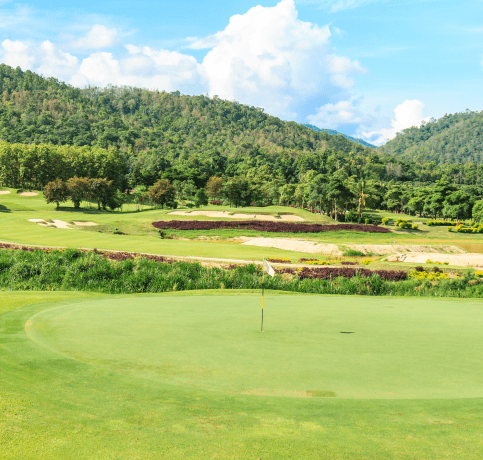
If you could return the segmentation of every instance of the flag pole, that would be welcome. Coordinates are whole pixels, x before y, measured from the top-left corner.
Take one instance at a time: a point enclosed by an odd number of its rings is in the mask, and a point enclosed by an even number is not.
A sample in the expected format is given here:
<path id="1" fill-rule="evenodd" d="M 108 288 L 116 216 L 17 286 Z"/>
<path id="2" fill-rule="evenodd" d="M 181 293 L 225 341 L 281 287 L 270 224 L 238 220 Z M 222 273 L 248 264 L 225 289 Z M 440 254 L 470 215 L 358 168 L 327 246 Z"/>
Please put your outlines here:
<path id="1" fill-rule="evenodd" d="M 262 305 L 261 328 L 261 332 L 263 332 L 263 309 L 264 291 L 264 271 L 262 271 Z"/>

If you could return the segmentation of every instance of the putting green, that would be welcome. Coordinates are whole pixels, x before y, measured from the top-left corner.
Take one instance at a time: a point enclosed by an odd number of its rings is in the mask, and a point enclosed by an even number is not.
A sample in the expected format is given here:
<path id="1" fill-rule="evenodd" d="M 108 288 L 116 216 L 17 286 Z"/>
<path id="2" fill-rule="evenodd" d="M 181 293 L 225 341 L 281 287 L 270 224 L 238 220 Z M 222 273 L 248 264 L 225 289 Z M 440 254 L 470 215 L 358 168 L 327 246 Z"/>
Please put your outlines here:
<path id="1" fill-rule="evenodd" d="M 296 295 L 265 297 L 265 332 L 260 332 L 260 297 L 247 295 L 219 296 L 180 296 L 163 294 L 148 296 L 126 296 L 57 307 L 43 311 L 31 317 L 26 326 L 27 335 L 37 343 L 55 352 L 83 362 L 142 378 L 201 389 L 245 394 L 303 397 L 376 398 L 462 398 L 483 396 L 483 367 L 481 361 L 483 346 L 483 302 L 475 301 Z"/>

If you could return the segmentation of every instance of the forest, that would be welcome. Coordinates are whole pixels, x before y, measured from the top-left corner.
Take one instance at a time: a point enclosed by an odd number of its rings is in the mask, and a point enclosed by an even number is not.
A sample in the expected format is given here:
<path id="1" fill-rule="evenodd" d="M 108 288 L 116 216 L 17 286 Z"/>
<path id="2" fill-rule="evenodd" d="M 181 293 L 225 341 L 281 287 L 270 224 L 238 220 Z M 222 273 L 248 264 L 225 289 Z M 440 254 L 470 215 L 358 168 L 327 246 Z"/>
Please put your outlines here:
<path id="1" fill-rule="evenodd" d="M 167 181 L 170 197 L 160 203 L 195 200 L 196 194 L 204 201 L 202 190 L 213 200 L 223 200 L 235 206 L 253 204 L 279 204 L 308 207 L 343 221 L 352 214 L 351 221 L 361 220 L 363 209 L 370 207 L 436 218 L 461 219 L 471 218 L 474 204 L 483 198 L 483 165 L 478 148 L 480 114 L 469 112 L 447 116 L 405 131 L 384 146 L 376 149 L 356 143 L 340 135 L 319 132 L 294 122 L 287 122 L 264 113 L 263 109 L 205 96 L 193 96 L 127 87 L 86 88 L 78 89 L 57 80 L 1 64 L 0 69 L 1 100 L 0 109 L 0 186 L 27 189 L 42 189 L 57 179 L 66 182 L 71 178 L 107 179 L 117 191 L 130 191 L 142 198 L 158 181 Z M 436 145 L 444 137 L 444 152 L 439 154 Z M 215 190 L 208 185 L 216 179 L 220 184 Z"/>

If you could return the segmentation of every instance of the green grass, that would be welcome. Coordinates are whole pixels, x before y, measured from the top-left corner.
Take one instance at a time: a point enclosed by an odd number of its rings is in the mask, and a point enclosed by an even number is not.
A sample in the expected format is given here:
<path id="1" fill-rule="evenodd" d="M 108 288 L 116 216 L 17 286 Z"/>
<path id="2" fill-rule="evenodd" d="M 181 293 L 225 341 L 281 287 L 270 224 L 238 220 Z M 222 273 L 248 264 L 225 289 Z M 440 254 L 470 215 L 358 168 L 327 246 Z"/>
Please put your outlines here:
<path id="1" fill-rule="evenodd" d="M 483 406 L 479 352 L 482 346 L 481 301 L 373 299 L 327 296 L 265 296 L 266 332 L 259 333 L 260 296 L 241 291 L 238 295 L 210 296 L 184 293 L 155 296 L 110 296 L 82 298 L 80 293 L 4 293 L 0 293 L 0 305 L 10 305 L 0 318 L 0 457 L 7 459 L 130 459 L 134 458 L 225 459 L 411 459 L 479 459 L 482 454 Z M 42 344 L 29 339 L 25 331 L 26 322 L 28 333 Z M 355 334 L 340 334 L 342 327 Z"/>
<path id="2" fill-rule="evenodd" d="M 260 260 L 264 257 L 287 257 L 295 261 L 302 257 L 309 258 L 314 256 L 306 253 L 243 245 L 238 241 L 230 241 L 242 236 L 293 237 L 314 241 L 314 243 L 331 243 L 343 246 L 349 244 L 385 244 L 458 245 L 471 252 L 483 252 L 483 235 L 448 233 L 445 227 L 428 227 L 422 224 L 419 231 L 397 229 L 391 225 L 389 234 L 374 234 L 358 232 L 333 232 L 321 234 L 274 234 L 243 230 L 197 231 L 182 232 L 174 230 L 165 232 L 172 235 L 174 239 L 161 240 L 156 230 L 151 225 L 153 221 L 173 218 L 181 220 L 194 218 L 187 216 L 169 216 L 170 210 L 150 209 L 146 207 L 140 212 L 136 212 L 136 204 L 125 205 L 122 212 L 97 212 L 96 207 L 75 210 L 69 202 L 57 212 L 54 204 L 46 204 L 41 192 L 38 196 L 30 197 L 18 196 L 15 190 L 11 189 L 12 194 L 0 195 L 0 227 L 0 240 L 21 244 L 34 244 L 48 246 L 92 248 L 150 253 L 175 256 L 191 256 L 253 260 Z M 236 208 L 231 208 L 224 206 L 206 206 L 203 210 L 210 210 L 255 213 L 295 213 L 310 222 L 323 223 L 331 221 L 328 217 L 310 213 L 306 210 L 280 206 Z M 94 227 L 84 227 L 67 230 L 42 227 L 27 220 L 32 218 L 57 219 L 68 221 L 93 221 L 100 225 Z M 394 218 L 411 216 L 375 211 L 366 212 Z M 212 218 L 197 215 L 198 220 L 212 220 Z M 127 235 L 117 235 L 113 233 L 116 229 Z M 414 222 L 423 222 L 426 220 L 413 217 Z"/>

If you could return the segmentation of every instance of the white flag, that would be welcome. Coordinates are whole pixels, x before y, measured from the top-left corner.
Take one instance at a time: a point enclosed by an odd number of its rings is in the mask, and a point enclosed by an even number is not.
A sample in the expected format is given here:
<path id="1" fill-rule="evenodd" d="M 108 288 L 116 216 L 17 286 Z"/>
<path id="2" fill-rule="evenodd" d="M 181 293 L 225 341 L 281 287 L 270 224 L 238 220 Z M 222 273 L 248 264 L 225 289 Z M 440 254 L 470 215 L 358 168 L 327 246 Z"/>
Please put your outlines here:
<path id="1" fill-rule="evenodd" d="M 268 262 L 264 257 L 263 262 L 263 271 L 264 271 L 271 276 L 274 277 L 275 273 L 275 271 L 272 266 L 268 263 Z"/>

